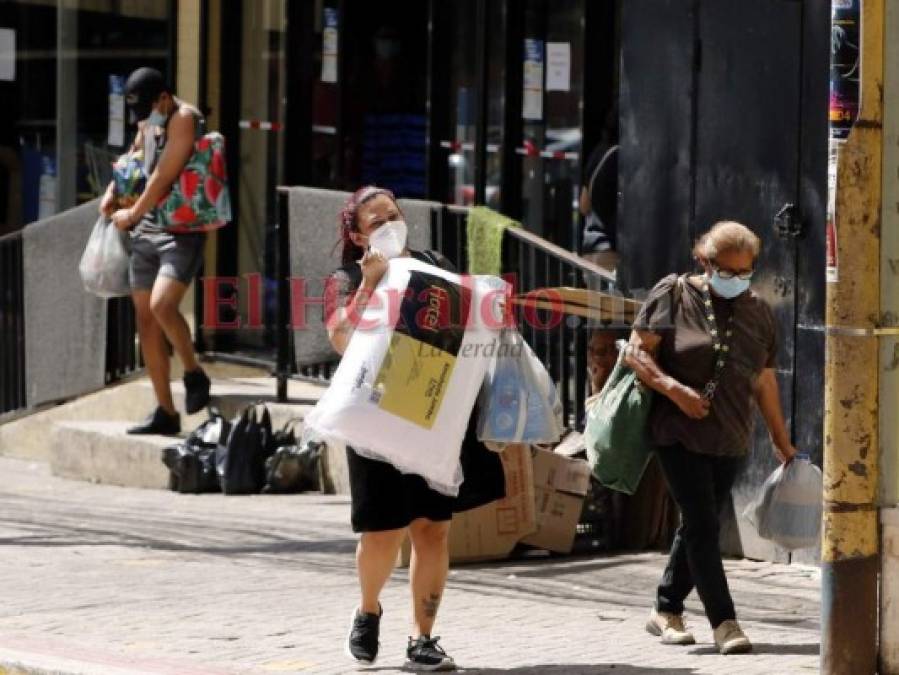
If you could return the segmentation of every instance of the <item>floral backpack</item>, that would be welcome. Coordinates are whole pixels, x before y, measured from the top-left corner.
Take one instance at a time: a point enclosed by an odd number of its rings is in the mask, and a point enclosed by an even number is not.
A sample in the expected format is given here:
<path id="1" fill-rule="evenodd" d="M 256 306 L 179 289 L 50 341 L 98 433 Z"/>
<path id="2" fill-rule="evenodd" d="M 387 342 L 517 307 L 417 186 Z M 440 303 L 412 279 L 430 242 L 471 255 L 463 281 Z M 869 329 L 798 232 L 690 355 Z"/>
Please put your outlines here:
<path id="1" fill-rule="evenodd" d="M 170 233 L 196 233 L 210 231 L 226 225 L 232 217 L 225 158 L 225 139 L 219 132 L 210 132 L 199 138 L 194 145 L 194 151 L 172 188 L 157 204 L 157 212 L 160 226 Z M 122 155 L 113 165 L 114 187 L 118 208 L 127 208 L 134 204 L 146 186 L 147 179 L 144 169 L 143 150 L 136 150 Z"/>

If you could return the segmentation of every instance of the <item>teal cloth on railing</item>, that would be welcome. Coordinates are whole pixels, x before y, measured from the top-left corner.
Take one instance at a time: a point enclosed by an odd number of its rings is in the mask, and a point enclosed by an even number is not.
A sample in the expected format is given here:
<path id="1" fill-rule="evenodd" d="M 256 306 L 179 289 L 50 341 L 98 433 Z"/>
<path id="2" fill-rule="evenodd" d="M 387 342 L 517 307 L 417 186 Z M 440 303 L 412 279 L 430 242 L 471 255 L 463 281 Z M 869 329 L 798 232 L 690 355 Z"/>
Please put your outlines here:
<path id="1" fill-rule="evenodd" d="M 468 274 L 500 275 L 502 271 L 502 242 L 505 229 L 512 226 L 519 227 L 519 223 L 489 208 L 481 206 L 470 208 L 467 220 L 467 234 Z"/>

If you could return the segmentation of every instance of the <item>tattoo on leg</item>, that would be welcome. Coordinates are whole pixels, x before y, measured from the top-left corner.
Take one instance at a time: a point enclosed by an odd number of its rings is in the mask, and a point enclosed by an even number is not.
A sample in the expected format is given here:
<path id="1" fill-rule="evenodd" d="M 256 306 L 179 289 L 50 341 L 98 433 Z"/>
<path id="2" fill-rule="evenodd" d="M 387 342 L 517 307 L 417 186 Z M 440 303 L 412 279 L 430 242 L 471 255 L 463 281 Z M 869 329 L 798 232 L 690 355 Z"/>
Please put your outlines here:
<path id="1" fill-rule="evenodd" d="M 436 617 L 437 611 L 442 597 L 438 594 L 431 593 L 428 598 L 423 599 L 423 603 L 425 614 L 428 618 L 432 618 Z"/>

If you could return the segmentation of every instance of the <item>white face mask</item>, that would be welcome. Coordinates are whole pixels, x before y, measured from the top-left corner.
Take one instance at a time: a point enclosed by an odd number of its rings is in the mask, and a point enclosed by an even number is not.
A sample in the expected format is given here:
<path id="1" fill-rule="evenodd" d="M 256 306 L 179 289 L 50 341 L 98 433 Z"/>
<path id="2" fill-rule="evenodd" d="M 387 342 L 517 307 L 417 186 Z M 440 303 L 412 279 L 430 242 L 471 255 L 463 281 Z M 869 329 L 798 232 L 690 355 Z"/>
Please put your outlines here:
<path id="1" fill-rule="evenodd" d="M 399 256 L 405 251 L 407 236 L 407 225 L 402 219 L 385 223 L 373 232 L 369 237 L 369 244 L 372 249 L 376 249 L 382 253 L 388 260 Z"/>

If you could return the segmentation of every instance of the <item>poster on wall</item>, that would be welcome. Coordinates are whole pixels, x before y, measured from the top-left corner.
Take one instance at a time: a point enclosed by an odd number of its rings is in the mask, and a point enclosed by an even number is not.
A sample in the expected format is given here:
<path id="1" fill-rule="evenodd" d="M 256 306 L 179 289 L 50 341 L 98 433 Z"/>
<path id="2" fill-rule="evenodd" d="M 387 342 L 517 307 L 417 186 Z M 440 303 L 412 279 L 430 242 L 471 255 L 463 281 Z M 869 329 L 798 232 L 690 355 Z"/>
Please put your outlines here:
<path id="1" fill-rule="evenodd" d="M 326 83 L 338 83 L 338 45 L 339 41 L 338 22 L 338 9 L 326 6 L 323 10 L 324 25 L 322 37 L 322 61 L 321 82 Z"/>
<path id="2" fill-rule="evenodd" d="M 836 207 L 837 178 L 842 147 L 849 135 L 859 113 L 861 56 L 860 48 L 861 0 L 832 0 L 831 11 L 831 46 L 829 114 L 830 136 L 828 171 L 828 192 L 826 226 L 826 267 L 825 279 L 828 284 L 839 284 L 839 242 Z"/>
<path id="3" fill-rule="evenodd" d="M 571 45 L 567 42 L 547 42 L 546 47 L 546 92 L 569 92 L 571 88 Z"/>
<path id="4" fill-rule="evenodd" d="M 544 65 L 544 41 L 536 39 L 525 39 L 524 45 L 523 92 L 523 98 L 522 115 L 523 119 L 533 121 L 540 121 L 543 117 Z"/>
<path id="5" fill-rule="evenodd" d="M 860 0 L 833 0 L 832 10 L 830 83 L 830 135 L 832 139 L 841 141 L 846 139 L 858 115 L 860 90 Z"/>
<path id="6" fill-rule="evenodd" d="M 0 28 L 0 81 L 8 81 L 10 82 L 15 80 L 16 59 L 16 34 L 15 30 L 6 28 Z"/>
<path id="7" fill-rule="evenodd" d="M 108 145 L 119 148 L 125 145 L 125 112 L 124 89 L 124 77 L 117 75 L 109 75 L 109 118 L 108 137 L 107 141 Z"/>

